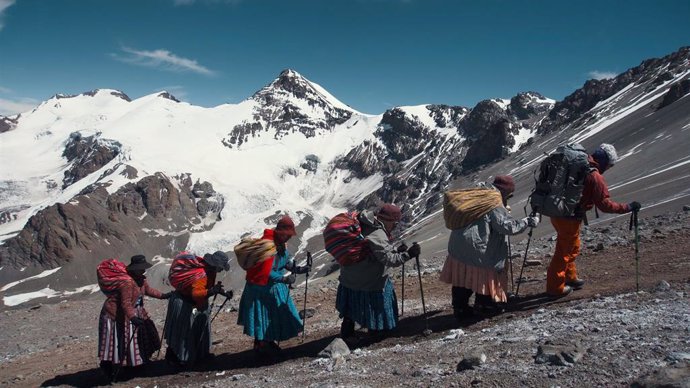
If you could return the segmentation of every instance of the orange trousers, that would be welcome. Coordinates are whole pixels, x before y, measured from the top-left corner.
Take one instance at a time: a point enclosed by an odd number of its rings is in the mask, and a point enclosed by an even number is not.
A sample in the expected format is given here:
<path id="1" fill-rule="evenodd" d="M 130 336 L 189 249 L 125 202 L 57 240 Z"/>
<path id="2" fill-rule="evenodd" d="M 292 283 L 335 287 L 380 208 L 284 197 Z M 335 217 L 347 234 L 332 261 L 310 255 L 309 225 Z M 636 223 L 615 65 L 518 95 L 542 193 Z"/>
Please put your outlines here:
<path id="1" fill-rule="evenodd" d="M 577 279 L 577 272 L 575 264 L 575 260 L 580 252 L 580 231 L 581 221 L 576 219 L 562 218 L 551 218 L 551 222 L 557 233 L 556 248 L 547 272 L 547 280 L 546 293 L 553 295 L 558 295 L 563 293 L 566 281 L 570 282 Z"/>

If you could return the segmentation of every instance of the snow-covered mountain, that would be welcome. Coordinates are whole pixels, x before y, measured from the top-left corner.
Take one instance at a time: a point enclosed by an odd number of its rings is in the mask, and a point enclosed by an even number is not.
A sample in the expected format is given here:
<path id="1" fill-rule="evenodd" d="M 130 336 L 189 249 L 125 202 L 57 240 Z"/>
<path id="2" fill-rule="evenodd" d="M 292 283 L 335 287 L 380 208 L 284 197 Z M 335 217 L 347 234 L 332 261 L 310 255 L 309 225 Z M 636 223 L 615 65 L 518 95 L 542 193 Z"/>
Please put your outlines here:
<path id="1" fill-rule="evenodd" d="M 670 94 L 668 105 L 654 113 L 663 117 L 686 99 L 689 49 L 685 48 L 667 57 L 643 62 L 642 69 L 632 69 L 613 80 L 593 81 L 558 103 L 535 92 L 521 93 L 510 99 L 483 100 L 473 108 L 443 105 L 399 106 L 378 115 L 363 114 L 342 103 L 324 89 L 292 70 L 283 71 L 278 78 L 241 103 L 205 108 L 179 101 L 168 92 L 157 93 L 132 100 L 120 91 L 102 89 L 74 96 L 57 95 L 28 112 L 12 117 L 0 117 L 0 257 L 0 282 L 6 306 L 43 295 L 64 295 L 95 283 L 94 265 L 105 257 L 128 257 L 141 252 L 161 263 L 151 271 L 162 279 L 166 271 L 165 262 L 178 250 L 187 249 L 200 253 L 220 249 L 228 252 L 246 234 L 256 235 L 286 213 L 295 219 L 301 235 L 291 243 L 292 252 L 303 252 L 308 246 L 316 255 L 320 276 L 335 269 L 320 246 L 320 232 L 329 218 L 346 209 L 370 207 L 381 201 L 401 204 L 407 225 L 423 225 L 440 207 L 441 194 L 455 178 L 484 176 L 483 167 L 498 160 L 515 161 L 515 175 L 532 168 L 538 157 L 527 164 L 526 153 L 550 151 L 559 132 L 568 131 L 572 139 L 584 141 L 621 118 Z M 227 278 L 238 283 L 243 273 L 235 268 Z M 424 233 L 440 235 L 435 226 Z"/>

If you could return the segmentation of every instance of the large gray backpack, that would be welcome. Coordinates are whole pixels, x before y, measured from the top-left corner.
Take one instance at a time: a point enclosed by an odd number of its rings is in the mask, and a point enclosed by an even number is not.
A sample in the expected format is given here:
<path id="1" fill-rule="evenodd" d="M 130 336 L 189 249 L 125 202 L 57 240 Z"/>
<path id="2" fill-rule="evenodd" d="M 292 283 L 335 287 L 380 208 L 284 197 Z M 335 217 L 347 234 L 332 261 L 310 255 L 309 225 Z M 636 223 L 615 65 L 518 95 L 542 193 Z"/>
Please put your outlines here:
<path id="1" fill-rule="evenodd" d="M 561 145 L 540 164 L 538 177 L 536 177 L 536 186 L 530 197 L 530 203 L 533 212 L 552 217 L 583 216 L 578 213 L 578 205 L 582 195 L 585 177 L 592 171 L 589 164 L 588 155 L 584 147 L 576 142 L 565 145 Z"/>

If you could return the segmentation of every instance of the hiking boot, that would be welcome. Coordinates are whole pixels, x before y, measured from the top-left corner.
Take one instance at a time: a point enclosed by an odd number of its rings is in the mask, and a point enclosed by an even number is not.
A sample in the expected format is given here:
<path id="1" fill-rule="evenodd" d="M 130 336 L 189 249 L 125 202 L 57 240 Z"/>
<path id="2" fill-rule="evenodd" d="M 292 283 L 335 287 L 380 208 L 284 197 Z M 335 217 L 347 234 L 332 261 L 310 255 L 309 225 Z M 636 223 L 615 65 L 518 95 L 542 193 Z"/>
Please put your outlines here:
<path id="1" fill-rule="evenodd" d="M 485 295 L 477 294 L 475 298 L 474 309 L 477 313 L 489 315 L 499 314 L 503 312 L 503 307 L 497 303 L 489 296 Z"/>
<path id="2" fill-rule="evenodd" d="M 585 280 L 577 278 L 578 279 L 576 279 L 572 281 L 568 281 L 565 283 L 566 285 L 571 287 L 573 290 L 577 290 L 582 289 L 585 283 Z"/>
<path id="3" fill-rule="evenodd" d="M 461 321 L 468 319 L 471 319 L 474 315 L 474 310 L 468 306 L 469 307 L 461 308 L 455 308 L 453 314 L 456 320 Z"/>
<path id="4" fill-rule="evenodd" d="M 112 362 L 108 361 L 101 361 L 99 365 L 100 369 L 103 374 L 108 380 L 110 382 L 112 382 L 114 378 L 114 370 Z"/>
<path id="5" fill-rule="evenodd" d="M 275 343 L 271 341 L 259 341 L 255 340 L 254 345 L 254 351 L 256 356 L 260 358 L 273 358 L 279 355 L 281 350 L 279 346 Z"/>
<path id="6" fill-rule="evenodd" d="M 346 317 L 344 317 L 342 322 L 340 331 L 340 335 L 342 339 L 348 338 L 352 336 L 354 336 L 353 335 L 355 331 L 355 325 L 354 321 Z"/>
<path id="7" fill-rule="evenodd" d="M 573 289 L 573 288 L 567 285 L 564 288 L 562 293 L 560 294 L 548 294 L 550 297 L 555 299 L 564 297 L 572 293 Z"/>

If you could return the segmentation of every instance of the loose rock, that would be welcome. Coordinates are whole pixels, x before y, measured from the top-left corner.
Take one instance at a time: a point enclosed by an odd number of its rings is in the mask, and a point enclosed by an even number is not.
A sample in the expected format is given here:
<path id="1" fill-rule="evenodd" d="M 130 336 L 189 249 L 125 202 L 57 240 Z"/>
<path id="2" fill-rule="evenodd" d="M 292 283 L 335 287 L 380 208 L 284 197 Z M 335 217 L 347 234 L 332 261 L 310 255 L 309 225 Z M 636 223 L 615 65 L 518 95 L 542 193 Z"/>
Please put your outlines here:
<path id="1" fill-rule="evenodd" d="M 334 358 L 346 356 L 350 354 L 350 350 L 346 343 L 340 338 L 335 338 L 327 347 L 317 354 L 319 357 L 328 358 Z"/>
<path id="2" fill-rule="evenodd" d="M 460 372 L 472 369 L 485 363 L 487 358 L 487 357 L 483 349 L 478 348 L 466 354 L 463 359 L 459 362 L 457 366 L 456 371 Z"/>
<path id="3" fill-rule="evenodd" d="M 671 288 L 670 284 L 666 281 L 664 280 L 660 280 L 655 286 L 654 290 L 657 292 L 665 292 L 670 290 Z"/>

